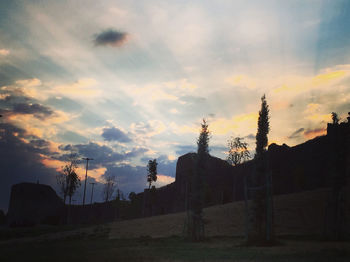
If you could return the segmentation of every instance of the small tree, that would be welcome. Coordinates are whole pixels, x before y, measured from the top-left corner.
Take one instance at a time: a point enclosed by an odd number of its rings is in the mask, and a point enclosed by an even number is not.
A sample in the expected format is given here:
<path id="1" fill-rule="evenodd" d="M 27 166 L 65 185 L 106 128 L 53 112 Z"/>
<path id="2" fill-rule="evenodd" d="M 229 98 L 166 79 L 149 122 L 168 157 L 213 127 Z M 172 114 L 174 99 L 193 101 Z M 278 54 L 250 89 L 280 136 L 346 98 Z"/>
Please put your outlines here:
<path id="1" fill-rule="evenodd" d="M 235 166 L 244 162 L 250 159 L 251 157 L 250 153 L 248 149 L 248 145 L 244 140 L 243 138 L 237 137 L 231 137 L 231 138 L 228 142 L 228 153 L 227 162 L 232 165 Z M 233 190 L 232 194 L 233 202 L 236 198 L 236 189 L 237 185 L 236 180 L 237 177 L 234 173 L 233 180 Z"/>
<path id="2" fill-rule="evenodd" d="M 116 177 L 114 176 L 108 176 L 104 178 L 103 190 L 102 192 L 103 196 L 103 200 L 106 202 L 107 202 L 111 199 L 112 199 L 113 194 L 116 188 Z"/>
<path id="3" fill-rule="evenodd" d="M 338 116 L 339 115 L 335 112 L 333 112 L 331 113 L 333 125 L 334 123 L 335 125 L 339 123 L 340 119 Z"/>
<path id="4" fill-rule="evenodd" d="M 130 192 L 128 196 L 128 197 L 132 204 L 133 203 L 134 203 L 136 199 L 137 196 L 135 192 Z"/>
<path id="5" fill-rule="evenodd" d="M 149 190 L 151 187 L 152 182 L 156 182 L 157 180 L 157 167 L 158 163 L 157 163 L 156 159 L 152 160 L 149 160 L 147 167 L 147 173 L 148 171 L 147 177 L 147 181 L 149 184 Z"/>
<path id="6" fill-rule="evenodd" d="M 59 187 L 59 190 L 63 197 L 63 201 L 65 205 L 66 204 L 67 190 L 67 179 L 66 175 L 62 172 L 61 172 L 56 175 L 56 177 L 57 183 Z"/>
<path id="7" fill-rule="evenodd" d="M 244 140 L 243 138 L 237 137 L 231 137 L 231 138 L 228 142 L 228 153 L 227 162 L 232 165 L 235 166 L 250 159 L 251 157 L 250 153 L 248 149 L 248 145 Z"/>
<path id="8" fill-rule="evenodd" d="M 63 195 L 64 204 L 66 202 L 66 198 L 68 195 L 69 199 L 69 205 L 71 205 L 72 196 L 73 196 L 77 189 L 80 185 L 80 179 L 76 172 L 76 170 L 78 166 L 78 156 L 75 154 L 71 153 L 68 158 L 66 162 L 65 166 L 62 167 L 62 171 L 61 172 L 56 178 L 57 178 L 57 182 Z"/>

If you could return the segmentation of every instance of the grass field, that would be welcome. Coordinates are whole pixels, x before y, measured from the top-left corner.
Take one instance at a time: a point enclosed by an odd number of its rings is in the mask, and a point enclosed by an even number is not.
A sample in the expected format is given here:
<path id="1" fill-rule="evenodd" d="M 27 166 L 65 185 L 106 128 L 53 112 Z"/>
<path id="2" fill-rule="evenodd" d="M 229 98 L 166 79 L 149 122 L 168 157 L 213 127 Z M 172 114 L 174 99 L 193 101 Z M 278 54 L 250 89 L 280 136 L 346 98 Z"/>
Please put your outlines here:
<path id="1" fill-rule="evenodd" d="M 281 245 L 273 247 L 245 247 L 240 245 L 244 239 L 236 237 L 211 237 L 200 243 L 191 243 L 179 237 L 159 238 L 142 237 L 133 239 L 110 239 L 106 236 L 86 235 L 73 236 L 58 240 L 11 244 L 0 244 L 0 261 L 58 261 L 62 262 L 71 261 L 178 261 L 313 261 L 317 262 L 328 261 L 349 261 L 350 257 L 350 242 L 335 243 L 293 238 L 280 238 Z"/>
<path id="2" fill-rule="evenodd" d="M 204 213 L 206 239 L 199 243 L 193 243 L 184 239 L 182 233 L 185 213 L 181 213 L 117 222 L 89 227 L 85 226 L 71 226 L 55 227 L 41 226 L 32 228 L 0 229 L 0 261 L 58 261 L 62 262 L 75 261 L 220 261 L 344 261 L 350 261 L 350 241 L 344 242 L 327 242 L 321 240 L 322 225 L 324 212 L 324 206 L 327 196 L 327 189 L 313 191 L 275 197 L 274 203 L 276 220 L 275 219 L 276 231 L 280 244 L 272 247 L 247 247 L 242 245 L 244 232 L 244 202 L 237 202 L 205 208 Z"/>
<path id="3" fill-rule="evenodd" d="M 326 204 L 329 193 L 329 189 L 321 189 L 317 190 L 285 195 L 274 196 L 275 229 L 276 235 L 320 235 L 323 231 Z M 135 238 L 143 236 L 159 237 L 182 236 L 184 222 L 186 215 L 183 211 L 182 213 L 178 213 L 139 219 L 117 222 L 110 224 L 111 227 L 110 238 Z M 210 237 L 217 236 L 244 236 L 245 228 L 245 210 L 243 201 L 208 207 L 203 210 L 205 227 L 205 235 Z M 347 215 L 350 219 L 350 206 L 347 207 Z M 348 190 L 347 199 L 350 204 L 350 190 Z M 350 221 L 346 232 L 350 233 Z"/>

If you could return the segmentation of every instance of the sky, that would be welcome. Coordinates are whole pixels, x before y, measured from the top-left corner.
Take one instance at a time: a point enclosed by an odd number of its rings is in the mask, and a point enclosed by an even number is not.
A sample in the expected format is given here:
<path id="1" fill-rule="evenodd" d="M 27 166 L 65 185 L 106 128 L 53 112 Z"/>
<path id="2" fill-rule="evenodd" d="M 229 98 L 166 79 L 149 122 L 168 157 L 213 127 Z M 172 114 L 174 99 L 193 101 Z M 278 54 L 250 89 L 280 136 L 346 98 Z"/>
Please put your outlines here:
<path id="1" fill-rule="evenodd" d="M 94 159 L 90 162 L 88 183 L 97 182 L 94 201 L 101 201 L 102 180 L 108 176 L 116 176 L 118 187 L 127 195 L 130 191 L 141 192 L 146 188 L 147 161 L 156 158 L 158 163 L 158 187 L 174 181 L 177 157 L 189 152 L 195 152 L 202 119 L 207 119 L 211 133 L 210 154 L 225 159 L 228 138 L 237 136 L 244 137 L 253 152 L 261 96 L 265 94 L 270 110 L 270 124 L 269 143 L 295 145 L 325 133 L 326 123 L 330 121 L 330 112 L 336 112 L 344 119 L 350 109 L 350 2 L 341 0 L 325 1 L 312 0 L 260 1 L 181 1 L 154 0 L 114 1 L 19 1 L 1 0 L 0 5 L 0 115 L 0 166 L 2 182 L 0 186 L 0 209 L 7 209 L 11 185 L 21 182 L 37 182 L 51 185 L 57 190 L 56 178 L 71 151 Z M 85 166 L 82 161 L 77 171 L 84 183 Z M 80 203 L 82 198 L 82 186 L 74 197 L 75 203 Z M 87 200 L 92 190 L 88 187 Z"/>

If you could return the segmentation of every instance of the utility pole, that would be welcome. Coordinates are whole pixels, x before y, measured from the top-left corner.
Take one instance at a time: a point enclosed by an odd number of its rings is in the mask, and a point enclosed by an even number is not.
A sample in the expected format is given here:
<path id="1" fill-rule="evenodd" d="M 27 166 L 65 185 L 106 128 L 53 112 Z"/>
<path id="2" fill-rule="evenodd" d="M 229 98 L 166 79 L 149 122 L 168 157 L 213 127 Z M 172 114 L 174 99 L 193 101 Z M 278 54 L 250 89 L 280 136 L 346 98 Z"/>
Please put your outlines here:
<path id="1" fill-rule="evenodd" d="M 86 173 L 84 187 L 83 202 L 83 206 L 85 205 L 85 201 L 86 189 L 87 176 L 88 166 L 88 162 L 91 160 L 93 160 L 93 158 L 83 158 L 81 159 L 86 160 Z"/>
<path id="2" fill-rule="evenodd" d="M 94 185 L 97 183 L 92 182 L 93 183 L 89 183 L 93 186 L 92 187 L 91 199 L 90 204 L 92 208 L 93 195 L 94 187 Z"/>

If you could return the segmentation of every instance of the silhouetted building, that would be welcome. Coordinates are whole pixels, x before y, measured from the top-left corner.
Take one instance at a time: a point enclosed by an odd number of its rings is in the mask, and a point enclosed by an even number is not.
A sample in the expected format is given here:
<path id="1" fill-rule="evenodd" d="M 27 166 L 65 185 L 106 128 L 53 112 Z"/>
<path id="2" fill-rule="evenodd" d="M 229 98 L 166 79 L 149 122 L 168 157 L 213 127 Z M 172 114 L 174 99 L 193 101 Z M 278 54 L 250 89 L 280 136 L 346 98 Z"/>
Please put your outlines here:
<path id="1" fill-rule="evenodd" d="M 63 201 L 59 198 L 54 190 L 50 186 L 41 184 L 29 183 L 21 183 L 12 186 L 9 207 L 7 217 L 7 223 L 11 226 L 29 226 L 41 223 L 54 224 L 60 223 L 62 216 L 64 206 Z"/>

